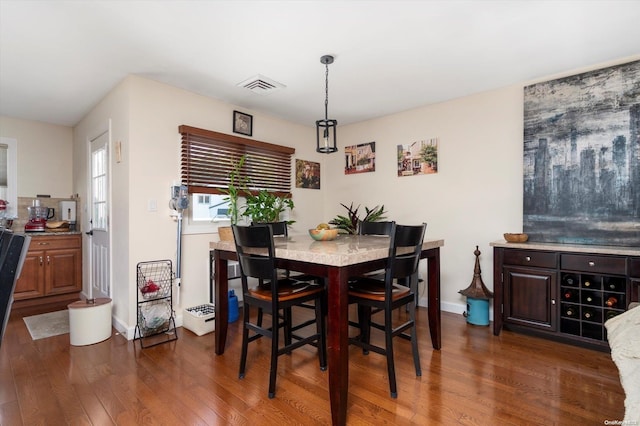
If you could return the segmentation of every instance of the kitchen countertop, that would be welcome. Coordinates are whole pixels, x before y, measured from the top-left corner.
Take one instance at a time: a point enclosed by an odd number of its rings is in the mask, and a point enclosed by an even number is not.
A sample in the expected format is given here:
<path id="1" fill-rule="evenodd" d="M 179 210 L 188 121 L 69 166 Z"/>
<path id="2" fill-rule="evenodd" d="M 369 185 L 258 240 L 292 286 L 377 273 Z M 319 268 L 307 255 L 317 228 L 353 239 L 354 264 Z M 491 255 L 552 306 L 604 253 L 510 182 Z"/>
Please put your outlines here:
<path id="1" fill-rule="evenodd" d="M 32 237 L 46 236 L 61 235 L 71 235 L 80 234 L 83 232 L 79 231 L 43 231 L 45 232 L 40 231 L 38 232 L 24 232 L 25 235 L 28 235 Z"/>
<path id="2" fill-rule="evenodd" d="M 335 240 L 327 241 L 315 241 L 307 234 L 294 234 L 287 237 L 274 237 L 275 248 L 277 257 L 292 260 L 335 266 L 345 266 L 382 258 L 388 256 L 388 241 L 385 246 L 380 244 L 381 238 L 389 238 L 369 235 L 365 236 L 340 234 Z M 210 250 L 217 249 L 236 252 L 234 241 L 219 241 L 210 243 Z M 442 247 L 444 243 L 444 239 L 425 239 L 423 243 L 423 250 Z"/>

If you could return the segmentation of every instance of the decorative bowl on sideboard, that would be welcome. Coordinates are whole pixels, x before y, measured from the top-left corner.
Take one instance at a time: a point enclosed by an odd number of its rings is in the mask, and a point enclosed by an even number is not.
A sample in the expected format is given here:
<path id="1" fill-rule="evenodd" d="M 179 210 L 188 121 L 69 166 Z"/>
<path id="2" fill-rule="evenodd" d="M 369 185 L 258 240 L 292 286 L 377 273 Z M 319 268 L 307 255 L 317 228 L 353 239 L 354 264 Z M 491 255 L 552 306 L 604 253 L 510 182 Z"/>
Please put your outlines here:
<path id="1" fill-rule="evenodd" d="M 508 242 L 515 243 L 522 243 L 527 241 L 528 239 L 528 234 L 524 233 L 504 233 L 503 235 L 505 240 Z"/>

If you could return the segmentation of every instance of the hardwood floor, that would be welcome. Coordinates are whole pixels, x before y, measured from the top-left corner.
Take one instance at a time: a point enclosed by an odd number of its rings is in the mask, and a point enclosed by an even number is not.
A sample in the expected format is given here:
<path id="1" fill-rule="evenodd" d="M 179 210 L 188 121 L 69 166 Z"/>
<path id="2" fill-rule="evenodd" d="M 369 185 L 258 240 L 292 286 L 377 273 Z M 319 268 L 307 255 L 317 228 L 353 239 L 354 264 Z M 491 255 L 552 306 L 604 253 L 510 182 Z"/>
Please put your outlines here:
<path id="1" fill-rule="evenodd" d="M 267 398 L 269 345 L 267 341 L 250 344 L 246 377 L 240 381 L 237 374 L 241 335 L 240 320 L 230 325 L 226 353 L 221 356 L 214 355 L 213 333 L 199 337 L 187 330 L 178 328 L 179 340 L 145 349 L 117 334 L 105 342 L 83 347 L 69 346 L 69 334 L 36 341 L 32 340 L 22 319 L 14 316 L 10 320 L 0 351 L 0 425 L 136 425 L 140 424 L 195 425 L 331 424 L 326 373 L 319 370 L 314 348 L 300 348 L 290 356 L 280 357 L 276 399 Z M 498 337 L 493 336 L 490 327 L 469 326 L 461 315 L 443 313 L 442 351 L 433 351 L 429 337 L 426 308 L 418 309 L 422 377 L 415 377 L 409 342 L 396 339 L 395 346 L 398 387 L 398 400 L 390 399 L 384 357 L 373 353 L 365 357 L 357 347 L 350 347 L 350 364 L 348 421 L 350 425 L 398 424 L 537 425 L 601 425 L 606 420 L 622 420 L 624 413 L 624 395 L 615 365 L 608 354 L 505 331 Z"/>

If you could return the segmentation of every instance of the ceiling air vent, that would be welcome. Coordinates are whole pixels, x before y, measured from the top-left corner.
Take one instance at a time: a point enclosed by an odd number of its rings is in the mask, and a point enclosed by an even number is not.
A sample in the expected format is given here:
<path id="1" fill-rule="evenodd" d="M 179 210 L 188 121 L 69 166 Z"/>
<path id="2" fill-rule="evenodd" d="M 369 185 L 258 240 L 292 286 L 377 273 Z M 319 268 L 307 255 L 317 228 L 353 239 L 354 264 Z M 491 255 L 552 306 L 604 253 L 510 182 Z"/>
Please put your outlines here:
<path id="1" fill-rule="evenodd" d="M 286 86 L 273 80 L 259 74 L 257 75 L 237 84 L 238 87 L 242 87 L 247 89 L 257 94 L 266 95 L 286 87 Z"/>

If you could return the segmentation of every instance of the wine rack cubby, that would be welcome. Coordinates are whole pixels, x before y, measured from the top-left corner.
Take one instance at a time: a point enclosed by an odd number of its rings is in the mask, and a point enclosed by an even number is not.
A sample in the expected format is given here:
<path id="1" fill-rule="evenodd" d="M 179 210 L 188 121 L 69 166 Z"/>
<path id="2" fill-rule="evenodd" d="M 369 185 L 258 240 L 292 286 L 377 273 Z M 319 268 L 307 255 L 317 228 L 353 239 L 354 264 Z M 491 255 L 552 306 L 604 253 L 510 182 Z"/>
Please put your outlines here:
<path id="1" fill-rule="evenodd" d="M 560 270 L 560 295 L 561 299 L 560 308 L 560 332 L 595 340 L 606 340 L 606 331 L 604 324 L 607 320 L 623 312 L 627 307 L 626 276 L 615 276 Z M 597 265 L 592 261 L 593 267 Z"/>

